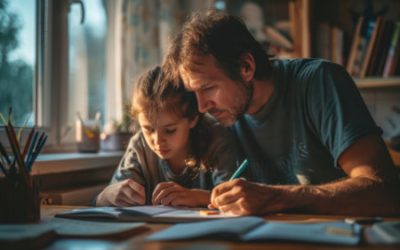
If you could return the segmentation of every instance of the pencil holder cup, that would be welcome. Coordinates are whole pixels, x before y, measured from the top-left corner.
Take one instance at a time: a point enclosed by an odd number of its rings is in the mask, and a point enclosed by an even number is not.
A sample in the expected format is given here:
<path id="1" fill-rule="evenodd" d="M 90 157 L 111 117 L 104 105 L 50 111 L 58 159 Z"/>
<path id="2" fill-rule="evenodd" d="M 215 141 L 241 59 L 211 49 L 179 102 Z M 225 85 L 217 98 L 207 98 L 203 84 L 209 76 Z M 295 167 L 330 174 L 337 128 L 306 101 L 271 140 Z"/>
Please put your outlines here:
<path id="1" fill-rule="evenodd" d="M 35 223 L 40 221 L 40 198 L 39 189 L 37 181 L 33 178 L 29 178 L 28 185 L 19 175 L 17 180 L 11 180 L 8 178 L 0 178 L 0 223 Z"/>
<path id="2" fill-rule="evenodd" d="M 80 119 L 77 119 L 76 124 L 76 136 L 77 148 L 79 152 L 86 153 L 95 153 L 99 151 L 100 145 L 100 127 L 98 121 L 94 120 L 88 120 L 84 121 Z"/>

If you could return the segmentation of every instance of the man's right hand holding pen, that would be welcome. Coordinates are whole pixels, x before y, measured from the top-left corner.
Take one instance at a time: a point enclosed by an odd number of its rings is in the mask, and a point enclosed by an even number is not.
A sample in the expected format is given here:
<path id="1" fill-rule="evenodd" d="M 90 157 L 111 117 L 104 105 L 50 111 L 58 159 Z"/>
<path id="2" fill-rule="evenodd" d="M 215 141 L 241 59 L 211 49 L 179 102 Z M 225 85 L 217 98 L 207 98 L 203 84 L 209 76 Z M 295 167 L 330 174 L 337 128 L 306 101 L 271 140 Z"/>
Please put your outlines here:
<path id="1" fill-rule="evenodd" d="M 240 178 L 241 174 L 245 171 L 248 165 L 248 161 L 244 160 L 243 162 L 228 181 L 220 184 L 213 189 L 211 195 L 211 204 L 207 207 L 210 209 L 217 209 L 221 212 L 226 214 L 241 215 L 261 215 L 270 212 L 274 212 L 282 210 L 283 206 L 282 207 L 281 195 L 284 190 L 281 186 L 270 186 L 270 185 L 252 182 Z"/>

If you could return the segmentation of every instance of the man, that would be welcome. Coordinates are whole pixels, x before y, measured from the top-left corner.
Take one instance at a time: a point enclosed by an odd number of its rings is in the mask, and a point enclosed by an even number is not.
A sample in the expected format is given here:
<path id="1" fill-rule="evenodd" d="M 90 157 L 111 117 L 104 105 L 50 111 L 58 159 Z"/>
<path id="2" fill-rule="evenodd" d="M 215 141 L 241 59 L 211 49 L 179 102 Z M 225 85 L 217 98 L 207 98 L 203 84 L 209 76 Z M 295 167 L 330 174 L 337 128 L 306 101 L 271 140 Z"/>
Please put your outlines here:
<path id="1" fill-rule="evenodd" d="M 243 159 L 247 158 L 250 164 L 246 174 L 247 180 L 238 179 L 220 184 L 212 191 L 211 206 L 227 213 L 243 215 L 283 211 L 300 211 L 313 213 L 359 215 L 398 215 L 400 211 L 399 183 L 395 167 L 380 136 L 381 132 L 372 119 L 352 79 L 342 67 L 327 61 L 314 59 L 270 60 L 260 44 L 256 42 L 240 19 L 220 12 L 209 11 L 194 14 L 174 40 L 163 65 L 173 78 L 181 77 L 187 89 L 196 93 L 200 112 L 208 112 L 214 116 L 225 126 L 231 126 L 237 136 Z"/>

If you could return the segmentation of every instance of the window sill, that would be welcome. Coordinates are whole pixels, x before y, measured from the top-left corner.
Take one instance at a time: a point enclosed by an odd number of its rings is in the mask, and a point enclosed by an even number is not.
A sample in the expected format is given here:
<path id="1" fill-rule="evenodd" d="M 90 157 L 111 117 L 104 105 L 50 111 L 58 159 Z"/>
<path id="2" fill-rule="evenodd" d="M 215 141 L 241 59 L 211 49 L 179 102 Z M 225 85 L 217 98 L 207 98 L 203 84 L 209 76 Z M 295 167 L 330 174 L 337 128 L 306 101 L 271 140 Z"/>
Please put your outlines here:
<path id="1" fill-rule="evenodd" d="M 66 153 L 48 154 L 44 154 L 40 155 L 33 166 L 31 174 L 36 175 L 59 173 L 75 171 L 101 168 L 115 166 L 116 168 L 123 155 L 123 151 L 119 152 L 111 152 L 89 153 Z"/>

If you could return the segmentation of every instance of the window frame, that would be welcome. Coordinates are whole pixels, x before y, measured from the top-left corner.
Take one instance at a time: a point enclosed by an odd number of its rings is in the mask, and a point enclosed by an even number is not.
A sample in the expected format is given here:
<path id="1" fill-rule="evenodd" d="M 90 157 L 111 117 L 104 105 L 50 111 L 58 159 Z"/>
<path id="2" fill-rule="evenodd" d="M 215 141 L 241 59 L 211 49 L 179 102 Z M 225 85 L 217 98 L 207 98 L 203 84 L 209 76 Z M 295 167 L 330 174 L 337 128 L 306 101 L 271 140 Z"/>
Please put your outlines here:
<path id="1" fill-rule="evenodd" d="M 44 131 L 48 134 L 48 139 L 44 151 L 47 152 L 68 152 L 75 149 L 75 145 L 71 143 L 61 145 L 61 134 L 62 130 L 61 126 L 66 118 L 61 114 L 65 114 L 67 106 L 67 97 L 61 94 L 66 92 L 68 81 L 68 29 L 67 22 L 70 0 L 36 0 L 35 19 L 35 39 L 36 43 L 35 48 L 35 59 L 33 83 L 33 101 L 34 123 L 37 130 Z M 0 126 L 0 139 L 4 146 L 9 149 L 8 141 L 5 128 Z M 29 133 L 29 129 L 22 130 L 22 141 L 24 143 Z M 20 126 L 14 129 L 19 130 Z"/>
<path id="2" fill-rule="evenodd" d="M 34 123 L 37 130 L 45 131 L 49 136 L 43 151 L 46 153 L 65 152 L 72 152 L 76 151 L 75 134 L 74 124 L 67 124 L 68 100 L 68 90 L 69 78 L 68 74 L 69 60 L 69 42 L 68 19 L 71 4 L 76 2 L 68 0 L 36 0 L 35 19 L 36 28 L 35 37 L 35 60 L 33 80 L 33 101 Z M 120 108 L 122 114 L 122 105 L 116 105 L 116 100 L 107 96 L 106 113 L 111 109 L 115 114 L 115 107 Z M 0 139 L 2 143 L 8 142 L 4 127 L 0 126 Z M 29 133 L 29 129 L 24 129 L 22 135 L 22 141 L 24 143 Z M 111 75 L 112 79 L 117 79 L 121 76 L 121 72 L 114 72 L 115 68 Z M 118 56 L 122 53 L 118 50 L 114 50 L 117 55 L 113 55 L 112 60 L 121 60 Z M 118 1 L 114 6 L 115 10 L 122 8 L 122 1 Z M 106 34 L 113 37 L 121 34 Z M 109 78 L 107 75 L 106 80 L 112 82 Z M 114 104 L 112 109 L 109 105 Z M 115 38 L 106 38 L 112 40 Z M 7 143 L 5 146 L 9 149 Z"/>
<path id="3" fill-rule="evenodd" d="M 69 144 L 61 145 L 61 141 L 62 125 L 66 118 L 62 115 L 66 113 L 67 105 L 67 96 L 61 93 L 67 93 L 68 77 L 68 15 L 70 0 L 37 0 L 37 58 L 35 106 L 35 124 L 49 135 L 49 139 L 44 150 L 58 152 L 74 150 L 74 144 Z"/>

